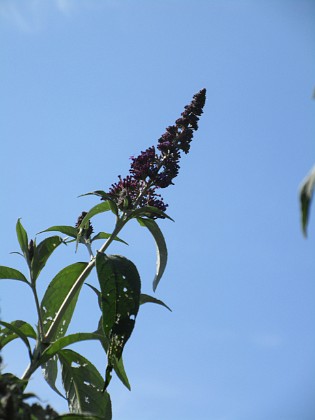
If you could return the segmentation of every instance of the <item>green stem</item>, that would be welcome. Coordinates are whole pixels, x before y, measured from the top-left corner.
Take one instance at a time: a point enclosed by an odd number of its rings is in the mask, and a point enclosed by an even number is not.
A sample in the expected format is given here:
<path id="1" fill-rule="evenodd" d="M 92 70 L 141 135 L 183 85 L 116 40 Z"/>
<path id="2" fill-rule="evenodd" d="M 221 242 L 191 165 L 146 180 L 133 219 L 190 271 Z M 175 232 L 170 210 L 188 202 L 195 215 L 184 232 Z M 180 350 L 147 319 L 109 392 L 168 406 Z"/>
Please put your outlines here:
<path id="1" fill-rule="evenodd" d="M 52 340 L 55 334 L 67 308 L 87 277 L 95 266 L 95 256 L 82 272 L 77 279 L 73 285 L 65 299 L 59 309 L 51 325 L 44 338 L 44 342 L 48 343 Z M 122 216 L 117 222 L 114 230 L 111 235 L 103 245 L 98 252 L 103 253 L 108 247 L 127 222 Z"/>
<path id="2" fill-rule="evenodd" d="M 39 337 L 40 341 L 43 341 L 44 335 L 43 321 L 42 318 L 41 314 L 40 305 L 36 289 L 34 282 L 32 282 L 31 285 L 32 290 L 34 297 L 36 308 L 38 316 L 38 321 Z"/>

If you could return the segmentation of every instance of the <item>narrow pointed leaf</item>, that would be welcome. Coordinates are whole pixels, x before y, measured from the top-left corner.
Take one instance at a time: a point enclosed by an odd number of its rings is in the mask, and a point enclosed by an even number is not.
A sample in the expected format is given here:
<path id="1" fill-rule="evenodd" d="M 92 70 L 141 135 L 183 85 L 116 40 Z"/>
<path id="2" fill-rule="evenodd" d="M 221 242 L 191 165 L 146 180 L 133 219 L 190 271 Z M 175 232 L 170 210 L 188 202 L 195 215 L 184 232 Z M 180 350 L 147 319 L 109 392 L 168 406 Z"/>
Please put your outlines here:
<path id="1" fill-rule="evenodd" d="M 23 337 L 29 337 L 35 339 L 37 339 L 37 335 L 32 326 L 26 322 L 21 320 L 15 320 L 17 321 L 13 321 L 10 323 L 4 323 L 0 321 L 0 325 L 1 324 L 7 327 L 5 328 L 1 328 L 0 331 L 0 349 L 13 340 L 19 337 L 22 338 L 17 332 L 18 330 L 20 334 L 23 334 Z M 8 328 L 7 325 L 11 325 Z"/>
<path id="2" fill-rule="evenodd" d="M 155 217 L 166 218 L 172 221 L 174 221 L 173 219 L 161 210 L 155 207 L 151 206 L 145 206 L 132 211 L 130 218 L 147 217 Z"/>
<path id="3" fill-rule="evenodd" d="M 58 374 L 58 367 L 57 365 L 58 359 L 56 355 L 51 358 L 41 365 L 42 371 L 44 378 L 50 387 L 60 396 L 65 399 L 64 395 L 62 394 L 56 386 L 56 381 Z"/>
<path id="4" fill-rule="evenodd" d="M 76 238 L 78 233 L 78 229 L 76 227 L 64 225 L 55 225 L 57 226 L 53 226 L 38 233 L 41 233 L 53 231 L 62 233 L 70 237 L 75 238 Z"/>
<path id="5" fill-rule="evenodd" d="M 309 212 L 311 203 L 313 196 L 315 185 L 315 166 L 304 180 L 300 188 L 300 196 L 301 216 L 301 220 L 302 228 L 304 236 L 307 236 L 307 227 L 309 219 Z"/>
<path id="6" fill-rule="evenodd" d="M 49 285 L 41 303 L 41 311 L 43 322 L 44 332 L 47 333 L 60 307 L 77 279 L 86 267 L 88 263 L 79 262 L 68 266 L 61 270 L 54 278 Z M 53 338 L 56 339 L 64 336 L 66 332 L 72 317 L 80 290 L 78 291 L 68 307 L 65 313 L 56 333 Z"/>
<path id="7" fill-rule="evenodd" d="M 170 311 L 172 312 L 172 311 L 164 302 L 153 297 L 149 295 L 145 294 L 141 294 L 140 297 L 140 305 L 144 304 L 145 303 L 153 303 L 164 306 L 166 308 Z"/>
<path id="8" fill-rule="evenodd" d="M 104 201 L 108 201 L 110 208 L 111 211 L 116 215 L 118 215 L 118 208 L 115 202 L 113 201 L 111 196 L 107 193 L 101 190 L 97 190 L 97 191 L 86 193 L 79 196 L 80 197 L 90 195 L 95 195 L 101 197 Z"/>
<path id="9" fill-rule="evenodd" d="M 29 284 L 29 283 L 25 276 L 19 271 L 15 269 L 8 267 L 4 266 L 0 266 L 0 279 L 7 279 L 18 280 L 26 283 Z"/>
<path id="10" fill-rule="evenodd" d="M 80 225 L 80 227 L 84 227 L 87 222 L 94 216 L 101 213 L 111 210 L 109 203 L 107 201 L 99 204 L 98 204 L 91 209 L 87 213 L 83 219 Z"/>
<path id="11" fill-rule="evenodd" d="M 95 240 L 104 239 L 108 239 L 111 235 L 111 234 L 103 232 L 100 232 L 92 238 L 91 237 L 91 242 L 93 242 Z M 128 245 L 128 243 L 116 236 L 114 239 L 114 241 L 117 241 L 125 244 Z"/>
<path id="12" fill-rule="evenodd" d="M 59 351 L 68 346 L 74 343 L 89 340 L 101 340 L 102 336 L 97 333 L 75 333 L 58 339 L 47 348 L 43 353 L 40 360 L 42 364 L 44 363 L 59 352 Z"/>
<path id="13" fill-rule="evenodd" d="M 153 282 L 153 290 L 155 291 L 164 272 L 166 267 L 168 254 L 165 240 L 163 235 L 158 225 L 154 220 L 142 218 L 137 218 L 140 225 L 148 228 L 154 238 L 156 245 L 157 254 L 156 269 L 156 273 Z"/>
<path id="14" fill-rule="evenodd" d="M 19 242 L 22 253 L 27 260 L 28 260 L 28 237 L 27 233 L 24 228 L 21 222 L 19 221 L 22 219 L 18 219 L 16 226 L 16 230 L 18 241 Z"/>
<path id="15" fill-rule="evenodd" d="M 111 403 L 109 395 L 107 392 L 102 392 L 103 384 L 103 378 L 91 362 L 79 354 L 71 350 L 67 349 L 65 350 L 61 350 L 58 355 L 62 368 L 62 379 L 65 390 L 70 412 L 79 414 L 86 412 L 101 417 L 105 420 L 111 420 L 112 416 L 111 411 Z"/>
<path id="16" fill-rule="evenodd" d="M 0 320 L 0 324 L 7 328 L 0 330 L 0 349 L 6 344 L 11 341 L 15 338 L 19 337 L 24 342 L 28 349 L 30 358 L 31 358 L 31 349 L 30 344 L 27 337 L 31 334 L 32 338 L 36 338 L 36 334 L 32 327 L 28 324 L 22 321 L 13 321 L 12 323 L 8 323 Z"/>
<path id="17" fill-rule="evenodd" d="M 31 265 L 33 277 L 33 281 L 35 281 L 46 264 L 47 261 L 53 252 L 63 241 L 61 237 L 57 236 L 54 236 L 47 238 L 34 247 L 34 254 Z"/>
<path id="18" fill-rule="evenodd" d="M 106 372 L 105 390 L 109 383 L 111 378 L 111 371 L 121 358 L 124 347 L 132 332 L 134 327 L 135 321 L 139 308 L 140 291 L 141 285 L 139 274 L 136 267 L 131 261 L 124 257 L 116 255 L 112 255 L 108 256 L 104 254 L 98 253 L 96 259 L 96 266 L 98 278 L 101 289 L 101 302 L 103 318 L 103 330 L 105 335 L 109 342 L 107 354 L 108 358 L 108 364 Z"/>

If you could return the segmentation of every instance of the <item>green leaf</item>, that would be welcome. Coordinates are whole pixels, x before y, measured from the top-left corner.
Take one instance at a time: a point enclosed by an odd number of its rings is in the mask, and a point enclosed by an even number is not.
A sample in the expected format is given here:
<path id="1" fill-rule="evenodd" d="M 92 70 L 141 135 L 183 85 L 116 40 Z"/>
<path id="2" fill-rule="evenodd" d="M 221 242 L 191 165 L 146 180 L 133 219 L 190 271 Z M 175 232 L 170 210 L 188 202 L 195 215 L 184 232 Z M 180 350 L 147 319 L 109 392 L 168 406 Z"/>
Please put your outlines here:
<path id="1" fill-rule="evenodd" d="M 40 358 L 41 363 L 44 363 L 56 354 L 65 347 L 77 342 L 89 340 L 101 340 L 101 335 L 97 333 L 75 333 L 69 335 L 65 337 L 62 337 L 58 339 L 47 348 L 42 354 L 41 359 Z"/>
<path id="2" fill-rule="evenodd" d="M 117 217 L 118 213 L 118 208 L 116 204 L 113 200 L 111 196 L 107 193 L 101 190 L 97 190 L 97 191 L 86 193 L 79 196 L 80 197 L 90 195 L 95 195 L 101 197 L 102 200 L 107 201 L 108 201 L 110 208 L 110 209 Z"/>
<path id="3" fill-rule="evenodd" d="M 315 184 L 315 165 L 312 170 L 304 180 L 300 188 L 300 194 L 301 216 L 301 220 L 302 228 L 304 236 L 307 236 L 307 227 L 309 219 L 309 212 L 311 203 L 313 196 Z"/>
<path id="4" fill-rule="evenodd" d="M 53 236 L 45 239 L 37 245 L 34 245 L 34 255 L 31 264 L 32 269 L 33 281 L 37 279 L 41 271 L 45 266 L 48 259 L 53 252 L 63 241 L 62 237 L 57 236 Z"/>
<path id="5" fill-rule="evenodd" d="M 108 256 L 104 254 L 98 253 L 96 257 L 96 268 L 101 290 L 101 302 L 103 318 L 103 330 L 106 337 L 109 341 L 107 356 L 108 356 L 108 364 L 106 372 L 105 390 L 110 381 L 112 368 L 116 365 L 121 358 L 124 347 L 132 332 L 134 327 L 135 321 L 139 308 L 140 291 L 141 285 L 139 274 L 136 267 L 131 261 L 124 257 L 116 255 L 112 255 Z"/>
<path id="6" fill-rule="evenodd" d="M 58 368 L 57 364 L 58 360 L 57 354 L 51 358 L 41 365 L 42 371 L 44 378 L 50 387 L 60 396 L 65 399 L 64 395 L 60 392 L 56 386 L 56 381 L 58 373 Z"/>
<path id="7" fill-rule="evenodd" d="M 137 218 L 141 216 L 146 217 L 155 217 L 166 218 L 172 221 L 174 221 L 173 219 L 161 210 L 155 207 L 151 206 L 146 206 L 137 209 L 131 212 L 129 218 Z"/>
<path id="8" fill-rule="evenodd" d="M 38 233 L 50 232 L 51 231 L 56 231 L 64 234 L 70 237 L 75 238 L 76 238 L 78 233 L 78 229 L 76 227 L 63 225 L 56 225 L 58 226 L 53 226 Z"/>
<path id="9" fill-rule="evenodd" d="M 104 239 L 108 239 L 111 235 L 111 234 L 103 232 L 100 232 L 91 239 L 91 242 L 95 241 L 93 240 Z M 127 245 L 128 245 L 128 243 L 121 239 L 116 236 L 114 239 L 116 241 L 118 241 Z"/>
<path id="10" fill-rule="evenodd" d="M 127 375 L 125 371 L 123 360 L 123 356 L 119 360 L 115 360 L 113 367 L 118 377 L 121 381 L 128 389 L 129 390 L 131 390 L 130 384 Z M 95 333 L 100 335 L 100 341 L 106 353 L 108 352 L 109 343 L 109 339 L 105 336 L 103 328 L 103 317 L 101 316 L 98 327 L 97 331 Z M 98 298 L 98 302 L 100 309 L 101 307 L 101 292 L 93 286 L 87 283 L 84 283 L 88 286 L 95 292 Z"/>
<path id="11" fill-rule="evenodd" d="M 166 308 L 170 311 L 172 312 L 172 311 L 164 302 L 153 297 L 149 295 L 145 294 L 141 294 L 140 297 L 140 305 L 147 303 L 153 303 L 164 306 Z"/>
<path id="12" fill-rule="evenodd" d="M 26 283 L 29 284 L 29 283 L 25 276 L 19 271 L 15 269 L 8 267 L 4 266 L 0 266 L 0 279 L 7 279 L 18 280 Z"/>
<path id="13" fill-rule="evenodd" d="M 72 350 L 67 349 L 65 350 L 61 350 L 58 355 L 62 368 L 62 379 L 65 390 L 70 412 L 80 414 L 86 412 L 102 417 L 103 420 L 109 420 L 112 418 L 110 398 L 108 392 L 102 392 L 103 384 L 104 383 L 102 377 L 93 364 L 85 358 Z"/>
<path id="14" fill-rule="evenodd" d="M 81 274 L 88 264 L 83 262 L 77 262 L 62 269 L 54 278 L 49 285 L 41 303 L 41 311 L 43 322 L 44 332 L 47 333 L 60 307 L 79 276 Z M 61 322 L 60 323 L 57 331 L 53 338 L 55 340 L 65 335 L 73 314 L 80 290 L 78 291 L 67 308 Z"/>
<path id="15" fill-rule="evenodd" d="M 92 217 L 98 214 L 111 210 L 110 206 L 108 201 L 98 204 L 91 209 L 87 213 L 83 219 L 79 227 L 84 228 L 85 226 L 89 221 Z"/>
<path id="16" fill-rule="evenodd" d="M 0 330 L 0 350 L 8 343 L 16 338 L 20 337 L 27 347 L 29 352 L 30 357 L 31 359 L 31 349 L 27 336 L 36 339 L 37 335 L 31 325 L 21 320 L 17 320 L 10 323 L 5 322 L 0 320 L 0 324 L 7 328 L 5 328 Z"/>
<path id="17" fill-rule="evenodd" d="M 142 218 L 138 218 L 137 220 L 141 226 L 147 227 L 153 236 L 156 243 L 157 255 L 156 269 L 156 273 L 153 282 L 153 290 L 155 291 L 164 272 L 166 267 L 168 254 L 165 240 L 163 235 L 158 225 L 154 220 Z"/>
<path id="18" fill-rule="evenodd" d="M 21 219 L 19 218 L 16 225 L 16 230 L 18 241 L 19 242 L 22 253 L 28 262 L 29 262 L 28 253 L 28 237 L 27 233 L 24 228 L 21 222 L 20 221 Z"/>

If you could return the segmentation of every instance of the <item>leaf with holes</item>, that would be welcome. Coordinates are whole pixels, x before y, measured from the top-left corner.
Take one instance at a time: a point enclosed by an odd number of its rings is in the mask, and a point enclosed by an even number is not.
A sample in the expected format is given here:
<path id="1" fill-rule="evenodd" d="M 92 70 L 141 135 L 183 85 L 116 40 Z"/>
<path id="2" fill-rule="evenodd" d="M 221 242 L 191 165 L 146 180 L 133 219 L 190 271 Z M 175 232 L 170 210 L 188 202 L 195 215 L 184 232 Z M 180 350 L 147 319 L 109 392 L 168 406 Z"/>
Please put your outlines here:
<path id="1" fill-rule="evenodd" d="M 125 371 L 123 360 L 123 356 L 119 360 L 115 360 L 114 369 L 114 370 L 118 377 L 121 381 L 127 388 L 129 390 L 131 390 L 131 388 L 127 375 Z M 98 328 L 95 332 L 101 336 L 100 340 L 101 344 L 104 349 L 106 353 L 108 352 L 109 342 L 108 338 L 105 336 L 103 328 L 103 318 L 102 315 L 99 321 Z M 98 303 L 101 310 L 101 293 L 98 289 L 91 285 L 87 283 L 84 283 L 88 286 L 96 293 L 98 299 Z"/>
<path id="2" fill-rule="evenodd" d="M 165 240 L 163 235 L 159 227 L 155 221 L 150 219 L 138 218 L 137 220 L 141 226 L 148 228 L 155 240 L 156 244 L 157 253 L 156 272 L 153 282 L 153 290 L 155 291 L 164 272 L 166 267 L 168 254 Z"/>
<path id="3" fill-rule="evenodd" d="M 63 241 L 62 237 L 56 236 L 48 237 L 38 244 L 39 245 L 34 244 L 34 254 L 31 263 L 31 267 L 32 271 L 33 281 L 35 281 L 39 275 L 41 271 L 45 266 L 47 261 L 53 252 Z"/>
<path id="4" fill-rule="evenodd" d="M 44 332 L 47 333 L 60 307 L 79 276 L 87 266 L 87 263 L 79 262 L 68 266 L 61 270 L 54 278 L 49 285 L 43 298 L 40 309 L 43 321 Z M 54 335 L 53 340 L 64 336 L 66 332 L 72 317 L 76 304 L 80 290 L 79 289 L 64 313 L 63 317 L 57 331 Z"/>
<path id="5" fill-rule="evenodd" d="M 103 378 L 93 364 L 88 360 L 79 354 L 71 350 L 67 349 L 68 350 L 61 350 L 58 354 L 62 369 L 62 380 L 68 402 L 70 412 L 78 414 L 87 413 L 101 417 L 105 420 L 111 420 L 112 416 L 111 411 L 111 403 L 109 395 L 107 392 L 102 392 L 103 384 Z"/>
<path id="6" fill-rule="evenodd" d="M 108 356 L 108 365 L 106 371 L 105 389 L 111 380 L 111 371 L 121 358 L 124 347 L 132 332 L 134 327 L 136 317 L 139 309 L 140 291 L 141 286 L 140 277 L 136 267 L 131 261 L 124 257 L 117 255 L 112 255 L 108 256 L 104 254 L 98 253 L 96 259 L 96 266 L 98 278 L 101 289 L 101 301 L 103 320 L 103 328 L 105 335 L 109 341 L 107 356 Z"/>
<path id="7" fill-rule="evenodd" d="M 57 354 L 51 358 L 41 365 L 42 371 L 44 378 L 48 384 L 57 394 L 63 398 L 65 398 L 63 394 L 60 392 L 56 386 L 56 381 L 58 373 L 58 368 L 57 364 L 58 360 Z"/>

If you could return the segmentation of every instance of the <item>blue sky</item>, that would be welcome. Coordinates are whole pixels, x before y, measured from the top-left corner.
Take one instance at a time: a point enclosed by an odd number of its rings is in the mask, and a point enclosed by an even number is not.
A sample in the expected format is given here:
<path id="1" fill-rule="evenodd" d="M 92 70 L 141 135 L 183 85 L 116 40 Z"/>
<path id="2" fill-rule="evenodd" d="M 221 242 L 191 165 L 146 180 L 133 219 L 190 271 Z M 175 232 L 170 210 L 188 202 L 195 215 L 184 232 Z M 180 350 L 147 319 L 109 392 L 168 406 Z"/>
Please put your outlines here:
<path id="1" fill-rule="evenodd" d="M 133 390 L 129 393 L 117 379 L 110 386 L 115 420 L 312 420 L 315 412 L 315 281 L 315 214 L 311 213 L 308 240 L 304 239 L 300 228 L 298 194 L 299 184 L 315 162 L 314 143 L 315 136 L 313 91 L 315 84 L 315 2 L 310 0 L 194 0 L 98 0 L 0 0 L 0 84 L 1 94 L 0 131 L 2 150 L 0 181 L 2 227 L 1 264 L 25 270 L 20 259 L 9 253 L 18 249 L 15 233 L 15 221 L 20 217 L 30 236 L 54 224 L 73 224 L 80 213 L 98 203 L 93 197 L 77 198 L 79 194 L 98 189 L 106 189 L 129 169 L 129 158 L 155 143 L 168 125 L 173 124 L 193 95 L 203 87 L 207 87 L 207 103 L 189 155 L 182 158 L 180 173 L 173 186 L 162 192 L 175 223 L 164 220 L 159 223 L 169 247 L 169 264 L 155 295 L 173 309 L 173 313 L 154 305 L 141 307 L 134 334 L 125 348 L 125 365 Z M 155 263 L 154 243 L 149 234 L 134 222 L 121 234 L 130 247 L 114 246 L 110 252 L 124 254 L 135 262 L 141 275 L 143 292 L 150 293 Z M 32 296 L 23 284 L 3 281 L 0 285 L 1 319 L 8 321 L 20 318 L 35 323 Z M 94 330 L 99 316 L 95 296 L 87 288 L 82 291 L 70 332 Z M 68 247 L 56 251 L 41 278 L 40 293 L 44 292 L 50 280 L 64 265 L 89 258 L 85 253 Z M 3 353 L 6 370 L 21 376 L 28 362 L 23 345 L 17 342 L 9 344 Z M 38 371 L 28 388 L 61 412 L 67 408 L 64 402 L 50 390 Z M 73 347 L 87 355 L 103 373 L 105 359 L 96 343 Z M 95 218 L 95 227 L 109 232 L 114 221 L 109 215 Z"/>

